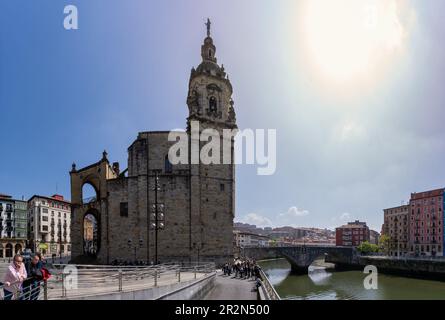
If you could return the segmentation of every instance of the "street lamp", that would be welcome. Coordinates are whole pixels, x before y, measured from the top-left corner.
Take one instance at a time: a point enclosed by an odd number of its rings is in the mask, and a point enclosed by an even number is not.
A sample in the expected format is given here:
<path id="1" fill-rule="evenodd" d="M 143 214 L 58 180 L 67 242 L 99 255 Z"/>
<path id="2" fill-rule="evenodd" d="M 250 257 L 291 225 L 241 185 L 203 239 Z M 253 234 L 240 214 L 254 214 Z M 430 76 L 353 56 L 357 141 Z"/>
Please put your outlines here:
<path id="1" fill-rule="evenodd" d="M 165 223 L 164 204 L 158 202 L 158 191 L 161 191 L 160 183 L 159 178 L 158 172 L 155 172 L 155 184 L 152 189 L 155 193 L 155 202 L 151 207 L 150 222 L 149 226 L 151 230 L 155 230 L 155 264 L 158 264 L 158 230 L 162 230 L 165 229 Z"/>

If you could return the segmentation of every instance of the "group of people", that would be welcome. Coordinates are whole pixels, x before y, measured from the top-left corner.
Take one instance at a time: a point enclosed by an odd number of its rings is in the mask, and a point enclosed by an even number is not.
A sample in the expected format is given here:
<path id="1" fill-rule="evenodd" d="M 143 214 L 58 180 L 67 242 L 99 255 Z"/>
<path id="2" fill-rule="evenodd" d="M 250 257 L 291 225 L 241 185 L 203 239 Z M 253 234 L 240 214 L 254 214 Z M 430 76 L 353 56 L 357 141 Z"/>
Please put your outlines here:
<path id="1" fill-rule="evenodd" d="M 136 261 L 120 260 L 116 259 L 111 262 L 111 265 L 116 266 L 147 266 L 154 265 L 154 261 L 149 262 L 140 260 Z M 158 263 L 159 265 L 159 262 Z"/>
<path id="2" fill-rule="evenodd" d="M 255 260 L 243 259 L 234 259 L 233 263 L 226 263 L 223 267 L 223 271 L 224 275 L 231 276 L 234 272 L 234 278 L 246 279 L 255 278 L 256 281 L 260 276 L 260 268 L 257 264 Z"/>
<path id="3" fill-rule="evenodd" d="M 23 257 L 18 254 L 14 256 L 13 261 L 8 268 L 4 277 L 4 281 L 0 285 L 3 289 L 4 295 L 4 300 L 10 300 L 14 299 L 23 300 L 37 300 L 39 296 L 42 281 L 47 280 L 50 275 L 48 271 L 45 267 L 45 263 L 41 255 L 38 253 L 31 256 L 30 260 L 25 263 Z"/>

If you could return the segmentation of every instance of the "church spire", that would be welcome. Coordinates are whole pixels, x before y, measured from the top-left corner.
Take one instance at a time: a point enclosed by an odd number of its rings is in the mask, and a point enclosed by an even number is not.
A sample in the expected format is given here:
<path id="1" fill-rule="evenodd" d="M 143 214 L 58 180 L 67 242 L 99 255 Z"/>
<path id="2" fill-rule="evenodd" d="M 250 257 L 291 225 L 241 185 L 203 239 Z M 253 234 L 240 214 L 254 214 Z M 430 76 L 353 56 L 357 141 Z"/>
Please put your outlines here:
<path id="1" fill-rule="evenodd" d="M 201 54 L 203 61 L 208 61 L 212 62 L 217 63 L 217 60 L 215 56 L 216 50 L 216 48 L 211 37 L 211 24 L 212 24 L 209 18 L 208 18 L 206 23 L 205 23 L 207 30 L 207 36 L 204 40 L 204 44 L 202 46 L 201 50 Z"/>
<path id="2" fill-rule="evenodd" d="M 211 23 L 210 19 L 208 18 L 206 23 L 205 24 L 207 28 L 207 37 L 210 37 Z"/>

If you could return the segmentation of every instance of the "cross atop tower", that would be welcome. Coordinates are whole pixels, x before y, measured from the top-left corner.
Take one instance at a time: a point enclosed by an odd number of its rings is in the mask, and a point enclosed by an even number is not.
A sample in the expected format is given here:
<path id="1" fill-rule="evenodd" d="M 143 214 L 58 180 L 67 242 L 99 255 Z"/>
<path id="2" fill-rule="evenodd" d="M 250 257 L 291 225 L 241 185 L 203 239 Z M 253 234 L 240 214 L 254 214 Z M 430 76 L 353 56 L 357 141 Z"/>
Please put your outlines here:
<path id="1" fill-rule="evenodd" d="M 210 37 L 211 23 L 210 19 L 208 18 L 206 23 L 205 24 L 207 28 L 207 36 Z"/>

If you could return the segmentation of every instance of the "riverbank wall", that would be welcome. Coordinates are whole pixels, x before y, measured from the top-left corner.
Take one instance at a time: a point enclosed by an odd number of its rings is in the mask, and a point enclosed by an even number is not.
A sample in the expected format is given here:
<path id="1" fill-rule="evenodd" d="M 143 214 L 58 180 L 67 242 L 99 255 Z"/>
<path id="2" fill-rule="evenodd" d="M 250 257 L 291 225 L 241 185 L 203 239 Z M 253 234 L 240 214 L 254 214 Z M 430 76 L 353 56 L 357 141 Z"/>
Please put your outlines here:
<path id="1" fill-rule="evenodd" d="M 352 259 L 341 259 L 341 257 L 327 257 L 326 261 L 335 264 L 337 270 L 362 270 L 367 266 L 371 265 L 376 267 L 378 271 L 382 273 L 410 277 L 422 278 L 436 280 L 445 281 L 445 259 L 396 258 L 392 257 L 368 256 L 356 256 Z"/>

